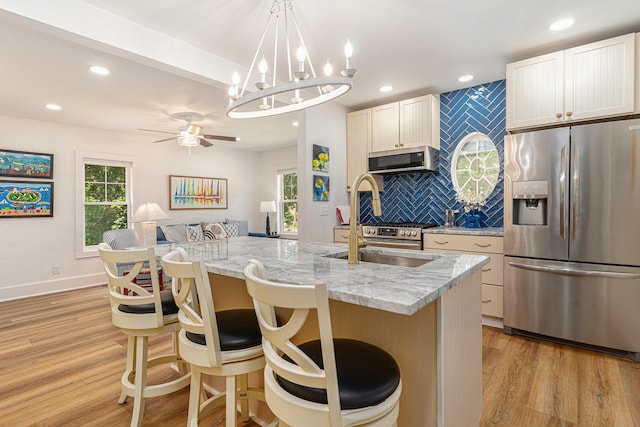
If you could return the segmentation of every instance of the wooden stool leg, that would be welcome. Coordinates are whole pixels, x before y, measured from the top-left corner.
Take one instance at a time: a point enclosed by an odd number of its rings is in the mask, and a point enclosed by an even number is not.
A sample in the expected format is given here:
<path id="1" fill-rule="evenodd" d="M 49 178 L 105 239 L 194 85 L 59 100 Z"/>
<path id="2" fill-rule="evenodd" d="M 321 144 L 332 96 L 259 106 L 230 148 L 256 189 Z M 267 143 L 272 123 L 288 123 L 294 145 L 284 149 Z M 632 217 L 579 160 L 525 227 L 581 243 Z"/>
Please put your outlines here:
<path id="1" fill-rule="evenodd" d="M 241 415 L 241 420 L 246 423 L 249 419 L 249 401 L 246 399 L 240 399 Z M 248 374 L 243 374 L 238 376 L 238 388 L 244 393 L 248 388 Z"/>
<path id="2" fill-rule="evenodd" d="M 233 374 L 226 377 L 226 427 L 236 427 L 237 423 L 236 395 L 237 391 L 236 382 L 236 378 Z"/>
<path id="3" fill-rule="evenodd" d="M 131 427 L 141 427 L 145 406 L 144 391 L 146 387 L 147 377 L 148 341 L 148 337 L 144 336 L 142 337 L 136 337 L 136 343 L 135 366 L 136 366 L 135 379 L 134 405 L 131 423 Z"/>
<path id="4" fill-rule="evenodd" d="M 128 336 L 127 349 L 126 363 L 125 370 L 122 381 L 124 382 L 134 370 L 135 354 L 136 349 L 135 344 L 135 337 L 131 336 Z M 118 401 L 119 405 L 125 403 L 128 394 L 123 390 Z"/>
<path id="5" fill-rule="evenodd" d="M 202 373 L 196 368 L 192 367 L 191 372 L 191 380 L 189 397 L 188 418 L 188 423 L 187 423 L 189 427 L 198 427 L 199 412 L 200 406 L 200 401 L 202 382 Z"/>

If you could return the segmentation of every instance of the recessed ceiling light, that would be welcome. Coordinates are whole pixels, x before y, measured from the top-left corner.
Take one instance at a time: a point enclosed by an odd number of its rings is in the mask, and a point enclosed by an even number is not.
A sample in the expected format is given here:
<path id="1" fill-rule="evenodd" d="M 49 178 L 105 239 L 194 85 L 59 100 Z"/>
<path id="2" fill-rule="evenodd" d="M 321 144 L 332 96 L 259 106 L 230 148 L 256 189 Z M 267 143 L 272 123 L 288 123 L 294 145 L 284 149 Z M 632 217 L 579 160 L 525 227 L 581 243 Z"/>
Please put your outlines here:
<path id="1" fill-rule="evenodd" d="M 393 90 L 393 87 L 389 85 L 384 85 L 379 88 L 379 91 L 384 93 L 389 92 Z"/>
<path id="2" fill-rule="evenodd" d="M 458 81 L 461 82 L 467 82 L 472 80 L 474 76 L 472 75 L 464 75 L 460 77 L 459 77 Z"/>
<path id="3" fill-rule="evenodd" d="M 549 30 L 552 31 L 561 31 L 566 29 L 572 26 L 575 21 L 573 18 L 565 18 L 554 22 L 549 26 Z"/>
<path id="4" fill-rule="evenodd" d="M 103 75 L 108 75 L 110 74 L 110 70 L 104 67 L 100 66 L 96 66 L 94 65 L 89 68 L 91 72 L 95 74 L 105 76 Z"/>
<path id="5" fill-rule="evenodd" d="M 299 122 L 298 121 L 294 121 L 292 124 L 292 126 L 296 127 L 299 126 Z"/>
<path id="6" fill-rule="evenodd" d="M 57 111 L 61 110 L 63 108 L 59 105 L 50 103 L 51 104 L 46 104 L 45 107 L 50 110 Z"/>

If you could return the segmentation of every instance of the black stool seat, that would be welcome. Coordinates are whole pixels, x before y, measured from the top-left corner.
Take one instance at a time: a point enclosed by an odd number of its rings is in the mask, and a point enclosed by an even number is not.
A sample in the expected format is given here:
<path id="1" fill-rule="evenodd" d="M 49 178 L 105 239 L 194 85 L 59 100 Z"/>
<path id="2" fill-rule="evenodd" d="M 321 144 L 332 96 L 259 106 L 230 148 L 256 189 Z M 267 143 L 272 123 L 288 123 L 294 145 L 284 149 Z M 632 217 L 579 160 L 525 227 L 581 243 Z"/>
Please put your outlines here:
<path id="1" fill-rule="evenodd" d="M 348 339 L 334 339 L 334 345 L 340 402 L 342 410 L 362 408 L 379 404 L 393 394 L 400 382 L 400 373 L 398 365 L 391 355 L 376 346 L 364 342 Z M 305 400 L 323 404 L 327 404 L 327 397 L 325 389 L 307 387 L 292 383 L 276 375 L 277 380 L 281 387 L 293 395 Z M 300 349 L 316 363 L 320 368 L 324 369 L 322 357 L 320 339 L 299 345 Z"/>
<path id="2" fill-rule="evenodd" d="M 178 313 L 179 309 L 175 303 L 171 290 L 160 291 L 163 315 L 167 315 L 174 314 Z M 152 302 L 148 304 L 134 305 L 128 305 L 120 304 L 118 308 L 121 312 L 136 314 L 147 314 L 155 312 L 155 306 Z"/>
<path id="3" fill-rule="evenodd" d="M 261 345 L 262 341 L 262 337 L 255 311 L 252 309 L 235 309 L 216 312 L 216 316 L 221 350 L 223 351 L 238 350 Z M 205 335 L 186 332 L 186 337 L 191 341 L 200 345 L 206 345 Z"/>

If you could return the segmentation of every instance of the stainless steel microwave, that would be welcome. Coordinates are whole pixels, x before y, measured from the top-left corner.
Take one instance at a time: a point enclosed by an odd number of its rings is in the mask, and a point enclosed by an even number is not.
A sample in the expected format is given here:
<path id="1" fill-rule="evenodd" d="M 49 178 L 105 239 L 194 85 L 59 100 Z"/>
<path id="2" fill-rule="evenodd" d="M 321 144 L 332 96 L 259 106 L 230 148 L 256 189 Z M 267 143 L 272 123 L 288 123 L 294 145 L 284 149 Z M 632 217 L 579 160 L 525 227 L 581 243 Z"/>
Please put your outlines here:
<path id="1" fill-rule="evenodd" d="M 378 152 L 373 152 L 368 154 L 368 172 L 381 174 L 386 173 L 409 172 L 429 172 L 438 171 L 439 163 L 439 150 L 429 146 L 425 145 Z"/>

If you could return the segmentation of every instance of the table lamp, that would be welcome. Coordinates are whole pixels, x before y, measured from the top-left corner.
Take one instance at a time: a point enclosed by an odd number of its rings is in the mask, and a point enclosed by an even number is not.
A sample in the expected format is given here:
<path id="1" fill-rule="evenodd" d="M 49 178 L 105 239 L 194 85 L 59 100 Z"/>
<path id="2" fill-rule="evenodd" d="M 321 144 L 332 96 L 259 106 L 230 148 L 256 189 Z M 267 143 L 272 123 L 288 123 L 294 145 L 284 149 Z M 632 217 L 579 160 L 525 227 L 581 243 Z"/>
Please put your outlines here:
<path id="1" fill-rule="evenodd" d="M 168 219 L 167 214 L 155 203 L 147 202 L 139 206 L 132 219 L 132 222 L 140 222 L 142 226 L 141 237 L 141 244 L 146 247 L 157 245 L 156 221 Z"/>
<path id="2" fill-rule="evenodd" d="M 260 204 L 260 212 L 263 213 L 267 213 L 266 220 L 266 233 L 268 236 L 271 235 L 269 215 L 269 213 L 276 212 L 276 202 L 274 201 L 261 201 Z"/>

